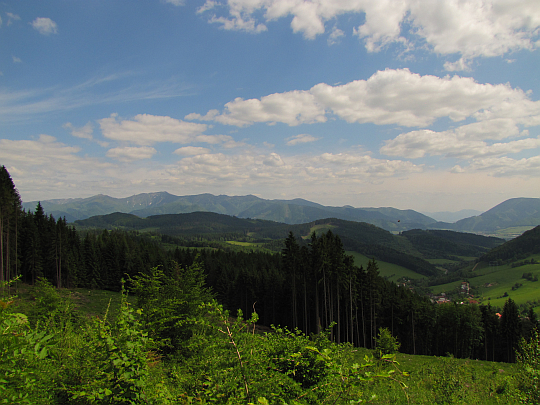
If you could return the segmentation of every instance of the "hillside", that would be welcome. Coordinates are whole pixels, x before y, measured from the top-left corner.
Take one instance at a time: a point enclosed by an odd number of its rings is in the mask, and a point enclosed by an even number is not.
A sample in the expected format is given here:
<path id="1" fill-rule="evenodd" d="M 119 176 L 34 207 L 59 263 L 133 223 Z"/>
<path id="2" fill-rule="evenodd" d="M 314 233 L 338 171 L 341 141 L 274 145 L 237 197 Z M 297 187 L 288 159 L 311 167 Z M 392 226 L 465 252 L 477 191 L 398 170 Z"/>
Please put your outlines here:
<path id="1" fill-rule="evenodd" d="M 454 259 L 457 257 L 478 257 L 484 254 L 490 249 L 494 248 L 504 243 L 503 239 L 492 237 L 486 237 L 474 234 L 442 230 L 421 230 L 418 229 L 402 232 L 402 236 L 405 236 L 425 258 L 441 258 Z"/>
<path id="2" fill-rule="evenodd" d="M 540 254 L 540 226 L 538 226 L 524 233 L 520 236 L 494 249 L 482 256 L 479 260 L 481 262 L 497 262 L 506 263 L 527 258 L 529 256 L 536 254 Z"/>
<path id="3" fill-rule="evenodd" d="M 354 208 L 349 206 L 339 207 L 325 206 L 302 199 L 286 200 L 265 200 L 252 195 L 244 196 L 233 196 L 205 194 L 189 196 L 176 196 L 163 192 L 142 194 L 126 198 L 115 198 L 103 195 L 99 195 L 82 199 L 50 200 L 41 202 L 46 213 L 51 214 L 56 218 L 65 217 L 68 222 L 89 218 L 93 216 L 110 214 L 116 212 L 129 213 L 142 217 L 157 215 L 187 213 L 200 211 L 211 212 L 245 218 L 255 218 L 290 224 L 300 224 L 330 217 L 353 221 L 370 223 L 390 231 L 398 231 L 416 228 L 422 228 L 435 223 L 433 219 L 412 210 L 400 210 L 393 208 Z M 38 201 L 23 203 L 23 208 L 34 211 Z"/>
<path id="4" fill-rule="evenodd" d="M 458 221 L 453 224 L 445 223 L 440 222 L 429 228 L 438 228 L 451 229 L 456 231 L 482 233 L 492 233 L 501 229 L 521 227 L 532 227 L 540 225 L 540 198 L 514 198 L 505 201 L 480 215 L 467 218 Z"/>
<path id="5" fill-rule="evenodd" d="M 463 260 L 458 256 L 477 257 L 486 252 L 489 248 L 504 243 L 500 239 L 447 231 L 410 231 L 397 235 L 371 224 L 334 218 L 329 218 L 293 225 L 258 219 L 248 219 L 207 212 L 194 212 L 196 213 L 158 215 L 140 218 L 132 214 L 116 213 L 75 221 L 74 225 L 78 230 L 99 229 L 119 229 L 130 231 L 151 232 L 189 240 L 204 238 L 209 241 L 237 241 L 268 244 L 268 248 L 281 250 L 280 241 L 286 238 L 290 231 L 299 238 L 303 238 L 308 243 L 312 232 L 320 234 L 330 230 L 341 237 L 344 248 L 383 261 L 401 266 L 426 276 L 436 276 L 440 271 L 426 260 L 434 258 L 450 258 L 458 261 Z"/>

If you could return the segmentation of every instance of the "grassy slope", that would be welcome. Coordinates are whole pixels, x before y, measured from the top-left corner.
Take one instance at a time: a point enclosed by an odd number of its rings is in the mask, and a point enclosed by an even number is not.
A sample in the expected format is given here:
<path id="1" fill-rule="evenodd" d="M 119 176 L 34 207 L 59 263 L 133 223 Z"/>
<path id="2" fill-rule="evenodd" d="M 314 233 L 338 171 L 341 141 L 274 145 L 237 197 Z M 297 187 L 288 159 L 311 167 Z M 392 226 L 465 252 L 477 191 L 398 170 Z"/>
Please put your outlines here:
<path id="1" fill-rule="evenodd" d="M 432 404 L 441 403 L 478 404 L 518 404 L 511 396 L 515 385 L 513 377 L 518 370 L 517 364 L 500 363 L 472 360 L 402 354 L 398 354 L 396 359 L 399 363 L 398 369 L 409 374 L 409 377 L 399 377 L 396 372 L 396 379 L 402 381 L 408 388 L 403 388 L 394 380 L 387 380 L 381 379 L 366 384 L 366 395 L 364 399 L 368 400 L 373 394 L 377 396 L 369 403 L 380 404 Z M 369 353 L 368 349 L 358 349 L 359 357 Z"/>
<path id="2" fill-rule="evenodd" d="M 377 261 L 378 266 L 380 275 L 385 278 L 391 281 L 395 281 L 403 277 L 408 277 L 406 278 L 413 279 L 426 278 L 426 277 L 404 267 L 394 264 L 381 261 Z M 356 252 L 351 251 L 347 251 L 346 254 L 353 256 L 355 265 L 359 266 L 363 266 L 365 270 L 370 259 L 370 258 L 366 256 Z"/>

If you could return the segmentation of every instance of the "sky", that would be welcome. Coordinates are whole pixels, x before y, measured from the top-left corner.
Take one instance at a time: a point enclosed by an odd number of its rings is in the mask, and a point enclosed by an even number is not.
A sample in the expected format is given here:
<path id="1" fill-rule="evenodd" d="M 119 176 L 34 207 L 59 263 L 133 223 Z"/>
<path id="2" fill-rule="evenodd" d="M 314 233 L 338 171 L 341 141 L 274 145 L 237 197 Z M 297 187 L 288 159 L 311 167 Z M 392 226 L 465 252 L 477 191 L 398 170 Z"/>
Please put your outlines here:
<path id="1" fill-rule="evenodd" d="M 536 0 L 233 0 L 0 0 L 0 164 L 8 169 L 24 201 L 85 197 L 103 193 L 116 198 L 164 190 L 172 194 L 254 195 L 267 199 L 302 198 L 329 206 L 390 207 L 428 212 L 474 209 L 484 211 L 512 197 L 540 197 L 540 2 Z"/>

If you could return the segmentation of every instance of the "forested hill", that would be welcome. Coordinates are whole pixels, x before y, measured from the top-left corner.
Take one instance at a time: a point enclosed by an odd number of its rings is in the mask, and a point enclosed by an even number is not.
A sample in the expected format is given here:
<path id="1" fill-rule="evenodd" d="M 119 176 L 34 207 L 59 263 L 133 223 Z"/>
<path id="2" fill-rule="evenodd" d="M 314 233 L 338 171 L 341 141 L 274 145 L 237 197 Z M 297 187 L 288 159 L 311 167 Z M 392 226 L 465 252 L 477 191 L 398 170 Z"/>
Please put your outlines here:
<path id="1" fill-rule="evenodd" d="M 346 250 L 358 252 L 369 257 L 403 266 L 423 275 L 432 276 L 437 273 L 437 268 L 425 260 L 433 257 L 478 256 L 485 253 L 489 248 L 497 246 L 505 241 L 501 239 L 448 231 L 411 231 L 396 235 L 371 224 L 332 218 L 322 219 L 302 224 L 292 225 L 256 219 L 246 219 L 206 212 L 197 212 L 185 214 L 155 215 L 143 219 L 131 214 L 116 213 L 79 220 L 74 223 L 78 230 L 99 229 L 117 229 L 129 231 L 152 232 L 192 240 L 205 239 L 211 241 L 233 240 L 248 242 L 268 243 L 273 241 L 278 242 L 286 238 L 289 232 L 305 240 L 306 245 L 313 231 L 319 234 L 330 230 L 340 237 Z M 279 251 L 283 245 L 276 242 L 273 247 Z"/>
<path id="2" fill-rule="evenodd" d="M 490 250 L 504 243 L 504 240 L 496 237 L 486 237 L 474 234 L 442 230 L 421 230 L 417 229 L 404 232 L 401 235 L 406 237 L 425 258 L 445 258 L 450 259 L 454 256 L 471 256 L 478 257 L 484 254 Z"/>
<path id="3" fill-rule="evenodd" d="M 540 253 L 540 226 L 538 226 L 528 231 L 527 231 L 520 236 L 492 250 L 484 255 L 480 259 L 481 262 L 498 262 L 505 263 L 523 259 L 529 256 Z"/>
<path id="4" fill-rule="evenodd" d="M 287 200 L 265 200 L 252 195 L 244 196 L 233 196 L 204 194 L 189 196 L 175 196 L 165 192 L 140 194 L 126 198 L 114 198 L 103 195 L 99 195 L 88 198 L 40 201 L 43 208 L 47 214 L 51 214 L 56 218 L 65 218 L 69 222 L 84 219 L 98 215 L 104 215 L 116 212 L 131 213 L 140 217 L 146 217 L 154 215 L 187 213 L 203 211 L 236 216 L 240 218 L 255 218 L 291 224 L 299 224 L 331 217 L 347 220 L 370 223 L 391 231 L 398 231 L 416 228 L 424 228 L 428 225 L 437 222 L 431 218 L 412 210 L 400 210 L 393 208 L 354 208 L 349 206 L 339 207 L 326 206 L 301 199 Z M 33 212 L 37 205 L 37 201 L 24 203 L 22 207 Z"/>

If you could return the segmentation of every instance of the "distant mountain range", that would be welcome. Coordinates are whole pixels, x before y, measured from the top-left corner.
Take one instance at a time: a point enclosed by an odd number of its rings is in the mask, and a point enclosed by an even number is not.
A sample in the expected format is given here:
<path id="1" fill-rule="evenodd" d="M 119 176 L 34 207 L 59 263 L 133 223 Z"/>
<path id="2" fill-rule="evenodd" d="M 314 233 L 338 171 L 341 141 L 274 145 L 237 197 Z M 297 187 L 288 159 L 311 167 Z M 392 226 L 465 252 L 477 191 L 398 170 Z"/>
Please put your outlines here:
<path id="1" fill-rule="evenodd" d="M 377 208 L 356 208 L 349 206 L 338 207 L 326 206 L 301 199 L 287 200 L 267 200 L 252 195 L 244 196 L 233 196 L 205 194 L 186 196 L 177 196 L 164 192 L 140 194 L 125 198 L 115 198 L 104 195 L 98 195 L 88 198 L 60 199 L 40 201 L 47 214 L 52 214 L 55 218 L 64 217 L 69 222 L 117 212 L 128 213 L 144 218 L 154 215 L 187 213 L 196 212 L 211 212 L 245 218 L 263 219 L 288 224 L 300 224 L 326 218 L 335 218 L 344 220 L 369 223 L 389 231 L 404 231 L 412 229 L 445 229 L 466 232 L 490 232 L 506 228 L 522 226 L 534 227 L 540 224 L 540 198 L 516 198 L 508 200 L 477 216 L 473 216 L 454 222 L 442 222 L 413 210 L 401 210 L 389 207 Z M 23 207 L 28 210 L 35 210 L 38 201 L 24 203 Z"/>

